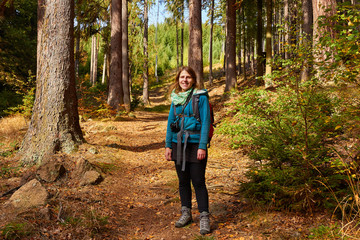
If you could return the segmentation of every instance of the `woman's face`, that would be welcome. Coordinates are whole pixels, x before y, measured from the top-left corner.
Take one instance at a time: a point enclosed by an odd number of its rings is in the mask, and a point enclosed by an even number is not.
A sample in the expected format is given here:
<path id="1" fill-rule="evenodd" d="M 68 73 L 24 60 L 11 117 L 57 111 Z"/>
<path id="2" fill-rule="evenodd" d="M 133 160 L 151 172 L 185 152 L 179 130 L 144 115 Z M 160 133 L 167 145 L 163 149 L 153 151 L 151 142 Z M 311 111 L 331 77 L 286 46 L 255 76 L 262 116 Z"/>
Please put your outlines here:
<path id="1" fill-rule="evenodd" d="M 182 92 L 184 92 L 190 89 L 194 84 L 194 80 L 189 73 L 185 70 L 184 70 L 180 73 L 179 78 L 179 85 L 182 90 Z"/>

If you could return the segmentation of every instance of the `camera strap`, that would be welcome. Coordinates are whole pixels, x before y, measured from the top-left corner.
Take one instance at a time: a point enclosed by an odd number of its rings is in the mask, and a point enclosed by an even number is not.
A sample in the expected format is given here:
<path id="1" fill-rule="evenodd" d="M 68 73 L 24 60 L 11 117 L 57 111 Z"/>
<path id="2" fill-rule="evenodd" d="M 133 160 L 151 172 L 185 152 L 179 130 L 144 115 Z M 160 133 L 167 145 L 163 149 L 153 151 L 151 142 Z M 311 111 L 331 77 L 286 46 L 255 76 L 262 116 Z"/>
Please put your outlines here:
<path id="1" fill-rule="evenodd" d="M 181 158 L 183 158 L 182 167 L 182 171 L 185 171 L 186 155 L 186 153 L 187 141 L 190 134 L 190 132 L 186 131 L 184 131 L 184 116 L 183 114 L 186 107 L 192 97 L 194 89 L 194 87 L 189 94 L 183 106 L 181 113 L 178 115 L 176 115 L 176 108 L 174 104 L 174 111 L 175 117 L 179 115 L 179 119 L 176 121 L 180 121 L 180 130 L 177 134 L 177 160 L 176 164 L 179 165 L 181 164 Z M 182 148 L 181 150 L 182 142 L 183 135 L 185 133 L 184 146 L 183 150 Z"/>

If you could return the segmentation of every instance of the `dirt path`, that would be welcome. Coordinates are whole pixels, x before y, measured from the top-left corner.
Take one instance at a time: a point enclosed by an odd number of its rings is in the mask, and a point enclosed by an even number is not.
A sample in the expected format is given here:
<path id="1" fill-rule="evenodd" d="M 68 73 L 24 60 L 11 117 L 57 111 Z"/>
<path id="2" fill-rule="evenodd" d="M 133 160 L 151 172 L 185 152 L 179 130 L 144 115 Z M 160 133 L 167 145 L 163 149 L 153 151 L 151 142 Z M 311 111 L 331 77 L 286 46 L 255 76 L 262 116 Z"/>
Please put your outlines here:
<path id="1" fill-rule="evenodd" d="M 177 187 L 177 179 L 173 161 L 169 162 L 164 159 L 164 137 L 166 126 L 167 114 L 161 113 L 135 112 L 136 117 L 127 121 L 111 122 L 99 122 L 89 121 L 82 124 L 86 134 L 87 145 L 82 146 L 83 152 L 81 156 L 93 162 L 101 162 L 106 164 L 110 169 L 103 183 L 98 186 L 99 193 L 103 198 L 103 204 L 98 206 L 98 211 L 108 212 L 110 217 L 109 222 L 113 229 L 111 235 L 120 239 L 193 239 L 200 234 L 197 218 L 196 203 L 194 199 L 194 214 L 195 222 L 188 227 L 181 229 L 174 228 L 174 220 L 179 217 L 180 204 Z M 207 184 L 209 189 L 212 218 L 213 235 L 220 226 L 225 223 L 223 219 L 231 213 L 228 209 L 229 202 L 234 201 L 232 197 L 236 192 L 240 177 L 244 168 L 245 160 L 238 152 L 227 149 L 221 142 L 220 136 L 215 136 L 209 152 L 209 158 L 207 170 Z M 90 154 L 95 150 L 96 154 Z"/>
<path id="2" fill-rule="evenodd" d="M 177 178 L 173 162 L 166 161 L 164 157 L 164 145 L 167 117 L 166 113 L 143 111 L 136 111 L 133 117 L 125 117 L 116 121 L 110 120 L 94 121 L 90 119 L 81 123 L 86 143 L 82 145 L 77 153 L 65 156 L 75 162 L 80 159 L 85 159 L 98 166 L 103 171 L 104 181 L 98 185 L 82 187 L 66 179 L 46 186 L 51 195 L 48 206 L 49 214 L 36 210 L 19 214 L 11 219 L 11 210 L 0 209 L 3 213 L 4 219 L 24 221 L 30 224 L 36 233 L 29 239 L 79 239 L 168 240 L 195 240 L 208 239 L 219 240 L 232 239 L 236 240 L 253 239 L 306 239 L 310 228 L 329 220 L 326 216 L 320 215 L 308 217 L 304 215 L 260 210 L 253 207 L 237 193 L 240 181 L 244 180 L 244 173 L 249 160 L 239 151 L 230 149 L 228 141 L 224 136 L 215 133 L 210 149 L 206 176 L 209 193 L 212 232 L 204 238 L 200 236 L 196 201 L 193 195 L 193 210 L 194 223 L 184 228 L 178 229 L 174 227 L 174 222 L 180 215 L 180 205 Z M 211 89 L 210 96 L 219 104 L 215 106 L 217 119 L 226 112 L 225 105 L 220 103 L 223 87 Z M 152 109 L 169 104 L 164 97 L 164 92 L 158 90 L 151 93 Z M 43 216 L 49 216 L 48 220 Z"/>

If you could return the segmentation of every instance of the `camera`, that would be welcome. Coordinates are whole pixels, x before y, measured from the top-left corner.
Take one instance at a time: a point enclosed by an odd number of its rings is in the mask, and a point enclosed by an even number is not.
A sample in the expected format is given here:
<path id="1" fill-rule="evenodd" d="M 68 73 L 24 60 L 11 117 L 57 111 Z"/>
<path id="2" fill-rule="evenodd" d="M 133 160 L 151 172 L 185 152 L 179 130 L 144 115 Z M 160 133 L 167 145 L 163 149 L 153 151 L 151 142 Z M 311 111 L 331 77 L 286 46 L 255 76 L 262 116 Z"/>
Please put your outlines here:
<path id="1" fill-rule="evenodd" d="M 177 121 L 170 124 L 171 131 L 176 133 L 180 131 L 179 121 Z"/>

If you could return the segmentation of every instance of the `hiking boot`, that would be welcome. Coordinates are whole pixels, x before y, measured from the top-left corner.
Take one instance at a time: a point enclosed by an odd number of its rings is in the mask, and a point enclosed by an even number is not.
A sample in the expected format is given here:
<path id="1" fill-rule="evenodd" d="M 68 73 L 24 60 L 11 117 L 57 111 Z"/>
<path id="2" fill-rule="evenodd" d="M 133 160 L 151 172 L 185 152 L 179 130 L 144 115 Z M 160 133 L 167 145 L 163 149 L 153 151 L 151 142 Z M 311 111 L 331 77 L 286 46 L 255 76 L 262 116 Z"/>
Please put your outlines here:
<path id="1" fill-rule="evenodd" d="M 210 233 L 210 224 L 209 213 L 204 211 L 200 213 L 200 234 L 203 235 Z"/>
<path id="2" fill-rule="evenodd" d="M 178 221 L 175 223 L 175 227 L 179 228 L 183 227 L 192 222 L 192 218 L 191 209 L 187 207 L 183 206 L 182 207 L 181 212 L 182 214 Z"/>

